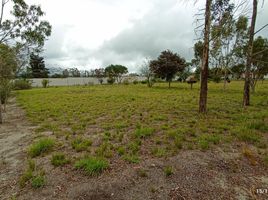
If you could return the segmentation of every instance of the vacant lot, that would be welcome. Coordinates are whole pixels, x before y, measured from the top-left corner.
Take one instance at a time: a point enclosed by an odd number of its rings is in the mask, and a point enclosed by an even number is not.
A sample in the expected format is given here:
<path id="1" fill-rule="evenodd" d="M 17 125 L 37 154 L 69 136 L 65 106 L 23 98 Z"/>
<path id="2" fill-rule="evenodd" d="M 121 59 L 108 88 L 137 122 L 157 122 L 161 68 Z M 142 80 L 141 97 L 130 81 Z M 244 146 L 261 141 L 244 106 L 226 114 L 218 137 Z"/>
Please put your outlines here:
<path id="1" fill-rule="evenodd" d="M 267 149 L 268 135 L 268 82 L 261 83 L 256 87 L 256 92 L 252 97 L 252 105 L 244 111 L 242 107 L 242 97 L 243 83 L 233 81 L 223 91 L 223 84 L 209 83 L 208 110 L 207 115 L 198 115 L 199 86 L 195 85 L 193 90 L 185 83 L 173 83 L 173 87 L 168 89 L 166 84 L 157 84 L 151 89 L 142 84 L 132 85 L 110 85 L 67 87 L 25 90 L 17 92 L 17 102 L 26 112 L 27 119 L 35 126 L 32 136 L 32 144 L 25 148 L 25 168 L 18 181 L 21 189 L 15 195 L 19 199 L 27 199 L 42 196 L 52 199 L 190 199 L 240 199 L 246 198 L 266 199 L 267 195 L 259 195 L 255 193 L 256 188 L 268 188 L 267 177 L 268 153 Z"/>

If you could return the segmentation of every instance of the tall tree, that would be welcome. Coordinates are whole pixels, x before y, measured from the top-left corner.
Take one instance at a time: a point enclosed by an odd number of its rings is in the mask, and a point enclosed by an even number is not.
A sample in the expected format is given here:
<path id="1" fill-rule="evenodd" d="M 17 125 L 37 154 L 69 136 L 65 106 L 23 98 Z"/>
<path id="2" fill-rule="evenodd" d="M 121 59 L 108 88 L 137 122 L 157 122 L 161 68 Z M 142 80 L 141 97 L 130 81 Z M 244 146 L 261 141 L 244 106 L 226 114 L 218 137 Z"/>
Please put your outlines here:
<path id="1" fill-rule="evenodd" d="M 32 53 L 30 56 L 30 64 L 31 74 L 33 78 L 47 78 L 49 73 L 49 71 L 45 66 L 44 58 L 39 56 L 39 55 Z"/>
<path id="2" fill-rule="evenodd" d="M 158 60 L 152 60 L 150 63 L 150 70 L 157 76 L 161 78 L 166 80 L 169 84 L 169 88 L 170 88 L 171 82 L 174 77 L 176 74 L 177 73 L 183 71 L 186 65 L 186 63 L 185 59 L 181 57 L 177 54 L 170 51 L 170 50 L 166 50 L 162 52 L 161 53 L 157 59 Z"/>
<path id="3" fill-rule="evenodd" d="M 103 83 L 103 79 L 105 76 L 105 69 L 103 68 L 98 68 L 94 70 L 94 74 L 98 80 L 101 85 Z"/>
<path id="4" fill-rule="evenodd" d="M 14 51 L 15 50 L 4 44 L 0 44 L 0 125 L 3 121 L 2 114 L 2 104 L 6 104 L 7 99 L 11 90 L 11 79 L 14 78 L 15 73 L 17 66 L 17 59 Z"/>
<path id="5" fill-rule="evenodd" d="M 148 87 L 152 87 L 153 85 L 153 79 L 154 73 L 151 71 L 150 66 L 150 61 L 151 60 L 148 59 L 144 60 L 143 64 L 140 69 L 140 72 L 142 76 L 146 77 L 147 81 L 147 85 Z"/>
<path id="6" fill-rule="evenodd" d="M 199 102 L 199 112 L 201 113 L 205 113 L 207 110 L 207 92 L 208 88 L 207 86 L 208 78 L 209 50 L 210 29 L 211 13 L 211 8 L 212 0 L 206 0 L 205 19 L 204 38 L 203 56 L 202 60 L 201 75 L 200 97 Z"/>
<path id="7" fill-rule="evenodd" d="M 105 72 L 108 77 L 114 79 L 116 79 L 117 83 L 121 83 L 122 79 L 123 79 L 123 75 L 128 73 L 128 71 L 127 67 L 120 65 L 110 65 L 105 68 Z"/>
<path id="8" fill-rule="evenodd" d="M 40 6 L 34 5 L 29 5 L 23 0 L 0 0 L 0 43 L 9 44 L 16 48 L 16 54 L 18 58 L 18 65 L 17 72 L 23 67 L 27 66 L 30 56 L 30 52 L 39 52 L 41 51 L 45 41 L 51 34 L 51 30 L 52 28 L 48 21 L 42 20 L 40 19 L 44 14 Z M 6 12 L 10 9 L 11 7 L 11 12 Z"/>
<path id="9" fill-rule="evenodd" d="M 251 90 L 254 94 L 255 90 L 255 87 L 257 83 L 258 80 L 263 79 L 266 74 L 268 74 L 268 42 L 267 38 L 263 38 L 260 36 L 254 40 L 253 47 L 252 62 L 251 75 L 250 87 L 251 85 Z"/>
<path id="10" fill-rule="evenodd" d="M 257 12 L 258 0 L 253 0 L 253 10 L 252 14 L 250 30 L 249 35 L 248 47 L 247 56 L 246 66 L 245 75 L 244 91 L 243 100 L 243 106 L 245 107 L 250 105 L 250 75 L 252 60 L 253 45 L 255 29 L 255 25 L 257 16 Z"/>

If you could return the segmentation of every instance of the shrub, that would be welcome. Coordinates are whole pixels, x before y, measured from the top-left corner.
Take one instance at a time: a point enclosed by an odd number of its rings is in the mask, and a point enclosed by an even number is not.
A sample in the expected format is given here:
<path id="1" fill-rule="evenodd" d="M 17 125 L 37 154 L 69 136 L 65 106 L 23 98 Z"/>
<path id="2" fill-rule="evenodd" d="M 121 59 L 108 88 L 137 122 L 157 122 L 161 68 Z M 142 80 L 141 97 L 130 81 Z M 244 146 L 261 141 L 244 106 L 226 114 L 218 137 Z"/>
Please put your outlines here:
<path id="1" fill-rule="evenodd" d="M 129 80 L 128 79 L 124 79 L 123 82 L 124 85 L 129 85 Z"/>
<path id="2" fill-rule="evenodd" d="M 142 84 L 147 84 L 147 81 L 146 80 L 142 80 L 141 83 Z"/>
<path id="3" fill-rule="evenodd" d="M 52 165 L 57 166 L 61 166 L 66 164 L 70 161 L 67 159 L 66 159 L 65 155 L 62 153 L 57 153 L 53 155 L 51 159 L 51 161 Z"/>
<path id="4" fill-rule="evenodd" d="M 51 150 L 52 150 L 53 147 L 55 142 L 54 141 L 53 139 L 49 138 L 45 138 L 41 139 L 37 142 L 31 145 L 28 151 L 29 155 L 32 157 L 36 157 L 42 154 Z"/>
<path id="5" fill-rule="evenodd" d="M 114 84 L 115 80 L 114 78 L 108 78 L 107 81 L 108 84 Z"/>
<path id="6" fill-rule="evenodd" d="M 43 88 L 47 88 L 49 83 L 49 80 L 48 79 L 44 79 L 43 78 L 42 83 Z"/>
<path id="7" fill-rule="evenodd" d="M 87 139 L 84 139 L 80 137 L 79 137 L 75 139 L 74 139 L 71 144 L 73 149 L 74 149 L 78 152 L 82 151 L 87 150 L 88 147 L 92 145 L 92 141 Z"/>
<path id="8" fill-rule="evenodd" d="M 134 80 L 133 83 L 135 85 L 139 83 L 138 80 Z"/>
<path id="9" fill-rule="evenodd" d="M 31 89 L 31 82 L 30 80 L 22 79 L 18 79 L 20 80 L 15 80 L 14 83 L 14 89 L 17 90 Z"/>
<path id="10" fill-rule="evenodd" d="M 87 174 L 91 176 L 100 174 L 104 170 L 109 167 L 109 165 L 107 161 L 102 158 L 92 157 L 88 157 L 80 160 L 75 163 L 75 167 L 76 169 L 80 169 L 84 170 Z"/>
<path id="11" fill-rule="evenodd" d="M 2 104 L 6 104 L 7 100 L 9 97 L 12 89 L 12 85 L 10 81 L 11 80 L 5 79 L 7 80 L 2 80 L 0 83 L 0 95 L 1 99 L 0 100 Z"/>

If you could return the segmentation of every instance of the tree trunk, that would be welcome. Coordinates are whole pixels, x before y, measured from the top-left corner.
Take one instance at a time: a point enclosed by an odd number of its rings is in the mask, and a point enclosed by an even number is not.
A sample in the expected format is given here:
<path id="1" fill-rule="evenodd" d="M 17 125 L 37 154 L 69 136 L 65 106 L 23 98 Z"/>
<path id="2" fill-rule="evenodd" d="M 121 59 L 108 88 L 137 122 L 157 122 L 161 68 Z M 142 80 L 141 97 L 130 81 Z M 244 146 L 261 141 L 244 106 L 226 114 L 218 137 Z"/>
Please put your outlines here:
<path id="1" fill-rule="evenodd" d="M 252 56 L 253 44 L 254 38 L 255 26 L 257 15 L 257 8 L 258 2 L 257 0 L 253 0 L 253 9 L 252 18 L 251 22 L 249 39 L 248 46 L 247 56 L 246 67 L 245 76 L 244 91 L 243 102 L 243 106 L 245 107 L 250 105 L 250 73 L 252 61 Z"/>
<path id="2" fill-rule="evenodd" d="M 1 94 L 0 96 L 0 124 L 4 123 L 3 122 L 2 113 L 2 107 L 1 98 Z"/>
<path id="3" fill-rule="evenodd" d="M 208 74 L 208 70 L 209 52 L 209 45 L 210 27 L 210 22 L 211 8 L 211 4 L 212 0 L 206 0 L 205 22 L 204 41 L 203 56 L 202 60 L 201 77 L 200 95 L 199 104 L 199 112 L 201 113 L 205 113 L 207 110 L 207 91 L 208 87 L 207 86 Z"/>

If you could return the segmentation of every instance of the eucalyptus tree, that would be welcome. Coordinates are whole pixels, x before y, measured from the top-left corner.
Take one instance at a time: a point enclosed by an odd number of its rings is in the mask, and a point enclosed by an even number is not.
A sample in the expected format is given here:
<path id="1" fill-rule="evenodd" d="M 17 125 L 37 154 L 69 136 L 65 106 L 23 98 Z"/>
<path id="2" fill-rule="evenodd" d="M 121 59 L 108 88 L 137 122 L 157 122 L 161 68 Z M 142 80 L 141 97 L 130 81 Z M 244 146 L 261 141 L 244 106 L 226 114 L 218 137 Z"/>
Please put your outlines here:
<path id="1" fill-rule="evenodd" d="M 29 5 L 23 0 L 1 0 L 0 7 L 0 43 L 8 44 L 10 46 L 15 47 L 18 60 L 18 69 L 25 65 L 29 61 L 29 57 L 31 52 L 38 52 L 42 51 L 42 48 L 46 39 L 51 35 L 51 30 L 52 28 L 48 21 L 43 20 L 39 19 L 45 14 L 42 10 L 40 6 L 34 5 Z M 11 8 L 11 13 L 6 12 Z"/>
<path id="2" fill-rule="evenodd" d="M 207 110 L 207 99 L 208 81 L 209 53 L 210 33 L 211 16 L 211 12 L 212 0 L 206 0 L 205 17 L 204 36 L 204 43 L 202 56 L 201 75 L 200 95 L 199 102 L 199 112 L 201 113 L 205 113 Z"/>
<path id="3" fill-rule="evenodd" d="M 2 122 L 2 104 L 4 104 L 5 105 L 9 96 L 11 89 L 11 79 L 14 78 L 16 69 L 17 69 L 17 59 L 14 50 L 8 46 L 4 44 L 0 44 L 0 125 Z"/>
<path id="4" fill-rule="evenodd" d="M 256 20 L 257 16 L 258 0 L 253 0 L 253 10 L 251 19 L 251 23 L 249 33 L 248 47 L 247 52 L 247 56 L 245 74 L 244 92 L 243 99 L 243 106 L 245 107 L 250 105 L 250 74 L 252 61 L 253 47 Z"/>

